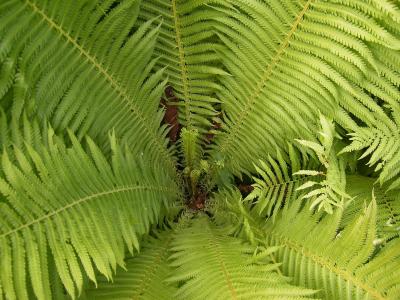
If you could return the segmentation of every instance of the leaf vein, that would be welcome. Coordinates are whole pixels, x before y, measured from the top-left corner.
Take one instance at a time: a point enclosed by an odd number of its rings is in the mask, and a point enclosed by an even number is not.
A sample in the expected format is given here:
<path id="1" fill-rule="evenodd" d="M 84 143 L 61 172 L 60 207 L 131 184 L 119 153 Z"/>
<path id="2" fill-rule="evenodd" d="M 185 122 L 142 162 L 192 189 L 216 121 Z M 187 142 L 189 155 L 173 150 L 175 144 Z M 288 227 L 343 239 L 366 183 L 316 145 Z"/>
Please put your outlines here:
<path id="1" fill-rule="evenodd" d="M 101 192 L 90 195 L 76 200 L 58 209 L 38 218 L 0 235 L 0 239 L 10 235 L 18 232 L 33 225 L 41 222 L 61 213 L 75 206 L 93 199 L 112 194 L 117 193 L 134 191 L 135 190 L 153 190 L 165 192 L 174 193 L 174 190 L 164 187 L 156 187 L 150 186 L 141 185 L 137 186 L 120 187 L 110 190 Z"/>

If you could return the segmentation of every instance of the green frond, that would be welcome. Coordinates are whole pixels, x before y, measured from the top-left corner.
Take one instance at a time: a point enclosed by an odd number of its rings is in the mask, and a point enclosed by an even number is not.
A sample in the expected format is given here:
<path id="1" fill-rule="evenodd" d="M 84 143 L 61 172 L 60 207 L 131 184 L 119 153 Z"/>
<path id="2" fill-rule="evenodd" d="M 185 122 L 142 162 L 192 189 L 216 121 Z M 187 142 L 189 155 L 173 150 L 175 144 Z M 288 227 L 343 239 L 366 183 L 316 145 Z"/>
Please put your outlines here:
<path id="1" fill-rule="evenodd" d="M 199 132 L 195 129 L 191 129 L 183 128 L 181 132 L 181 143 L 182 155 L 184 159 L 184 165 L 191 171 L 197 169 L 199 169 L 200 165 L 200 161 L 202 157 L 202 154 L 200 146 L 200 139 Z"/>
<path id="2" fill-rule="evenodd" d="M 400 108 L 400 0 L 81 0 L 0 0 L 0 300 L 57 299 L 199 299 L 290 299 L 399 300 L 400 291 Z"/>
<path id="3" fill-rule="evenodd" d="M 378 237 L 384 240 L 389 240 L 400 235 L 400 201 L 398 193 L 396 191 L 386 192 L 386 186 L 380 187 L 374 184 L 376 179 L 358 175 L 351 175 L 347 177 L 347 187 L 346 192 L 354 199 L 349 203 L 347 204 L 343 214 L 342 224 L 346 225 L 362 210 L 366 203 L 368 203 L 374 198 L 376 199 L 377 207 L 377 233 Z"/>
<path id="4" fill-rule="evenodd" d="M 220 109 L 221 99 L 217 98 L 217 93 L 221 88 L 218 78 L 230 75 L 222 67 L 219 55 L 215 52 L 225 48 L 219 41 L 215 32 L 215 18 L 222 13 L 208 7 L 216 1 L 178 0 L 143 0 L 140 8 L 139 19 L 142 23 L 159 17 L 162 21 L 154 53 L 154 56 L 158 58 L 157 67 L 161 69 L 165 68 L 165 73 L 168 77 L 168 83 L 172 86 L 179 105 L 178 122 L 190 131 L 194 130 L 198 131 L 198 142 L 194 145 L 186 145 L 187 142 L 182 138 L 181 148 L 195 147 L 197 152 L 202 152 L 201 147 L 207 145 L 207 135 L 211 134 L 213 127 L 212 120 L 216 118 Z M 229 4 L 219 3 L 224 6 Z"/>
<path id="5" fill-rule="evenodd" d="M 35 296 L 40 299 L 52 299 L 49 281 L 49 264 L 53 260 L 59 277 L 67 293 L 73 298 L 81 293 L 84 275 L 95 281 L 95 268 L 107 278 L 111 278 L 118 265 L 124 267 L 125 248 L 132 252 L 139 249 L 139 237 L 148 232 L 150 224 L 157 223 L 162 210 L 171 205 L 180 193 L 172 179 L 166 176 L 154 165 L 143 162 L 129 151 L 119 146 L 114 135 L 109 136 L 112 153 L 112 159 L 110 163 L 91 139 L 87 138 L 87 151 L 82 146 L 71 132 L 72 147 L 61 146 L 55 140 L 53 131 L 48 131 L 48 145 L 36 149 L 27 143 L 25 151 L 15 146 L 4 150 L 1 157 L 2 165 L 2 174 L 0 178 L 0 191 L 2 195 L 0 202 L 0 243 L 1 259 L 0 284 L 6 299 L 31 299 L 27 286 L 31 286 Z"/>
<path id="6" fill-rule="evenodd" d="M 98 287 L 92 287 L 86 291 L 86 299 L 101 299 L 120 300 L 125 299 L 156 300 L 169 300 L 174 299 L 174 295 L 177 289 L 175 285 L 167 284 L 165 280 L 170 276 L 172 269 L 169 265 L 168 258 L 170 254 L 169 251 L 173 238 L 174 230 L 169 230 L 158 234 L 154 237 L 149 236 L 142 245 L 140 254 L 126 260 L 126 270 L 119 269 L 116 275 L 111 282 L 104 279 L 98 280 Z"/>
<path id="7" fill-rule="evenodd" d="M 319 211 L 322 209 L 328 213 L 332 214 L 333 208 L 340 206 L 352 199 L 346 192 L 346 176 L 347 158 L 343 155 L 338 157 L 338 150 L 341 146 L 337 142 L 335 138 L 341 139 L 339 135 L 336 133 L 333 121 L 327 119 L 322 115 L 320 115 L 321 131 L 319 131 L 318 142 L 302 140 L 296 140 L 302 147 L 310 149 L 315 153 L 325 170 L 301 170 L 293 174 L 295 175 L 322 176 L 324 179 L 320 181 L 311 180 L 298 187 L 297 190 L 311 190 L 300 199 L 311 199 L 310 210 L 317 206 Z"/>
<path id="8" fill-rule="evenodd" d="M 216 106 L 221 102 L 216 97 L 216 93 L 220 88 L 217 78 L 228 75 L 221 67 L 220 59 L 216 53 L 217 49 L 223 48 L 215 38 L 214 20 L 220 13 L 214 10 L 209 9 L 208 5 L 216 1 L 178 0 L 143 0 L 138 18 L 144 22 L 160 17 L 162 21 L 159 37 L 155 50 L 155 56 L 160 57 L 157 65 L 161 68 L 167 67 L 165 72 L 168 76 L 168 80 L 180 101 L 180 111 L 179 118 L 181 124 L 189 129 L 196 128 L 202 136 L 210 129 L 212 117 L 217 115 Z"/>
<path id="9" fill-rule="evenodd" d="M 308 168 L 319 167 L 314 161 L 306 155 L 301 153 L 289 143 L 289 157 L 290 165 L 287 164 L 279 150 L 276 156 L 278 160 L 274 160 L 270 155 L 267 161 L 260 161 L 255 167 L 258 177 L 253 176 L 254 184 L 252 185 L 254 189 L 246 198 L 245 201 L 249 201 L 254 204 L 252 210 L 262 217 L 272 217 L 274 220 L 277 214 L 284 205 L 298 199 L 299 194 L 298 190 L 307 180 L 310 176 L 294 176 L 294 173 L 298 172 L 302 169 Z"/>
<path id="10" fill-rule="evenodd" d="M 215 8 L 222 16 L 216 18 L 215 30 L 228 51 L 216 49 L 231 76 L 221 77 L 222 89 L 217 92 L 218 98 L 224 100 L 221 106 L 225 116 L 222 131 L 216 138 L 210 154 L 216 160 L 223 159 L 227 168 L 235 174 L 253 170 L 253 162 L 259 159 L 265 159 L 267 153 L 274 154 L 276 148 L 284 149 L 288 140 L 299 138 L 313 140 L 313 132 L 317 131 L 317 117 L 320 112 L 335 120 L 347 130 L 356 128 L 355 122 L 345 115 L 350 113 L 367 124 L 374 124 L 378 121 L 384 126 L 390 128 L 390 119 L 386 117 L 381 107 L 373 100 L 374 95 L 391 104 L 398 98 L 398 67 L 400 41 L 398 37 L 399 16 L 399 6 L 389 1 L 374 0 L 368 1 L 313 1 L 268 1 L 228 0 L 214 2 L 232 4 L 232 9 L 227 6 Z M 392 64 L 388 58 L 383 58 L 387 52 L 396 58 Z"/>
<path id="11" fill-rule="evenodd" d="M 276 271 L 279 265 L 270 262 L 269 255 L 274 252 L 277 248 L 257 249 L 244 243 L 239 239 L 230 237 L 224 228 L 215 225 L 204 216 L 198 216 L 188 227 L 181 230 L 177 235 L 172 244 L 171 266 L 177 268 L 167 281 L 171 282 L 182 283 L 173 299 L 305 299 L 309 299 L 316 291 L 293 286 L 288 283 L 288 279 L 280 275 Z"/>
<path id="12" fill-rule="evenodd" d="M 157 61 L 152 55 L 157 38 L 160 21 L 155 20 L 149 21 L 133 31 L 137 18 L 141 1 L 137 0 L 114 1 L 110 0 L 76 2 L 32 0 L 5 0 L 0 6 L 0 61 L 2 65 L 0 79 L 0 96 L 4 95 L 8 89 L 18 90 L 21 79 L 26 85 L 26 101 L 35 101 L 40 118 L 47 118 L 56 132 L 63 132 L 67 128 L 73 131 L 80 139 L 88 133 L 102 147 L 107 144 L 107 133 L 114 128 L 118 137 L 123 138 L 135 153 L 144 153 L 151 160 L 162 161 L 173 175 L 175 165 L 171 150 L 166 149 L 164 134 L 165 128 L 159 129 L 162 113 L 159 109 L 160 98 L 166 83 L 162 71 L 152 72 Z"/>
<path id="13" fill-rule="evenodd" d="M 242 200 L 242 196 L 238 189 L 223 189 L 213 195 L 213 199 L 211 201 L 207 210 L 213 217 L 215 224 L 223 226 L 235 237 L 239 237 L 253 245 L 263 244 L 264 240 L 263 227 L 265 219 L 260 218 L 259 215 L 253 216 L 254 212 L 250 209 L 252 204 Z"/>
<path id="14" fill-rule="evenodd" d="M 381 184 L 388 182 L 390 182 L 389 189 L 400 189 L 400 181 L 398 177 L 400 170 L 400 158 L 399 154 L 400 144 L 400 130 L 399 126 L 400 118 L 400 108 L 395 108 L 391 106 L 393 119 L 390 128 L 383 127 L 379 121 L 377 123 L 368 127 L 359 127 L 353 132 L 349 133 L 351 142 L 352 143 L 342 150 L 342 152 L 350 152 L 365 149 L 359 159 L 369 158 L 368 163 L 369 166 L 375 166 L 375 171 L 379 173 L 379 180 Z"/>
<path id="15" fill-rule="evenodd" d="M 266 234 L 268 246 L 281 246 L 276 255 L 278 261 L 282 262 L 282 271 L 284 275 L 292 277 L 295 284 L 320 291 L 317 295 L 325 299 L 397 299 L 400 292 L 400 272 L 398 267 L 400 263 L 399 240 L 396 239 L 382 247 L 376 247 L 376 204 L 373 200 L 359 215 L 343 228 L 341 224 L 341 216 L 344 211 L 340 208 L 336 209 L 333 215 L 326 215 L 322 218 L 320 213 L 314 213 L 305 208 L 301 209 L 298 203 L 283 211 L 275 225 L 270 221 Z M 390 270 L 390 276 L 382 275 Z"/>

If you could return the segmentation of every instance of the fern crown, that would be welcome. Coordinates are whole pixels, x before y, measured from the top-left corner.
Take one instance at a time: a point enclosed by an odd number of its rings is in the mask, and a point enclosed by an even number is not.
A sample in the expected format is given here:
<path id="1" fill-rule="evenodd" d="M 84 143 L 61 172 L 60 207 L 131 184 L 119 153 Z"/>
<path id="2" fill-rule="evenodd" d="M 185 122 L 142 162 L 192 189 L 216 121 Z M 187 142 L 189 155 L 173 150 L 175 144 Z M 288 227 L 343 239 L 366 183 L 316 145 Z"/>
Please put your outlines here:
<path id="1" fill-rule="evenodd" d="M 400 299 L 400 0 L 50 0 L 1 0 L 0 8 L 0 299 L 141 299 L 145 300 L 202 299 Z"/>

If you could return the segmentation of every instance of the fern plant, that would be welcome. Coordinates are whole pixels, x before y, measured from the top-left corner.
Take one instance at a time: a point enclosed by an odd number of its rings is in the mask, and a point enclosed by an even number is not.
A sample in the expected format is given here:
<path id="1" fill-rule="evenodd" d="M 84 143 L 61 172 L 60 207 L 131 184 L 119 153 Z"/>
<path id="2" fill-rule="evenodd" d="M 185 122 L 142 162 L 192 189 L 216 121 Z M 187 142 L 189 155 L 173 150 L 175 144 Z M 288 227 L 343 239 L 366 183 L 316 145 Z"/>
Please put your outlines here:
<path id="1" fill-rule="evenodd" d="M 0 299 L 299 299 L 400 299 L 400 168 L 399 164 L 400 80 L 400 0 L 56 0 L 1 0 L 0 9 Z"/>

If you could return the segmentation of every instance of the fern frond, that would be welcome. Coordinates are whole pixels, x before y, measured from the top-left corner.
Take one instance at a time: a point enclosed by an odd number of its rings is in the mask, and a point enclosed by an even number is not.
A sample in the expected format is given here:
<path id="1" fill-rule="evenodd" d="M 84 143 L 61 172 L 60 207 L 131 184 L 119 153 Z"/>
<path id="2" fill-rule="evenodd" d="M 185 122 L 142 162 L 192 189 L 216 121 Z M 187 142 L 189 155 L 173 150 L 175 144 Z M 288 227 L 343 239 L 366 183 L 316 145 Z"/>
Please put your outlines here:
<path id="1" fill-rule="evenodd" d="M 197 129 L 203 136 L 211 127 L 211 118 L 217 114 L 216 107 L 220 102 L 216 97 L 215 93 L 220 89 L 217 79 L 222 75 L 228 75 L 220 66 L 219 57 L 214 51 L 223 47 L 215 40 L 214 26 L 214 19 L 219 13 L 214 10 L 210 10 L 207 5 L 216 1 L 176 0 L 167 1 L 157 0 L 143 0 L 139 17 L 144 22 L 161 15 L 162 21 L 159 38 L 155 50 L 155 56 L 160 57 L 158 64 L 160 68 L 167 67 L 166 72 L 168 79 L 180 101 L 180 123 L 189 129 Z"/>
<path id="2" fill-rule="evenodd" d="M 187 141 L 182 138 L 182 148 L 196 147 L 196 152 L 202 152 L 201 147 L 207 144 L 207 134 L 212 133 L 212 120 L 216 118 L 220 107 L 221 99 L 217 98 L 217 91 L 221 88 L 219 77 L 229 75 L 223 68 L 216 50 L 225 48 L 220 44 L 215 33 L 214 20 L 220 13 L 209 8 L 209 4 L 216 1 L 178 0 L 165 1 L 161 0 L 143 0 L 138 18 L 143 22 L 147 22 L 151 19 L 161 17 L 162 21 L 157 42 L 155 48 L 155 57 L 159 58 L 157 64 L 158 68 L 165 68 L 169 83 L 173 88 L 175 94 L 178 99 L 179 111 L 179 123 L 190 131 L 197 130 L 199 134 L 198 143 L 194 145 L 186 145 Z M 228 5 L 221 1 L 220 6 Z"/>
<path id="3" fill-rule="evenodd" d="M 0 300 L 55 299 L 197 299 L 365 299 L 398 300 L 400 293 L 400 200 L 397 191 L 400 187 L 400 0 L 90 0 L 76 1 L 54 0 L 0 0 Z M 253 190 L 244 198 L 234 182 L 248 180 L 245 176 L 254 178 Z M 343 149 L 334 125 L 342 136 L 349 132 L 351 144 Z M 360 159 L 369 158 L 367 168 L 354 158 L 364 149 Z M 380 187 L 375 181 L 372 165 L 379 174 Z M 291 144 L 294 140 L 304 147 L 296 149 Z"/>
<path id="4" fill-rule="evenodd" d="M 199 216 L 186 228 L 179 232 L 172 244 L 171 251 L 172 266 L 177 268 L 168 281 L 182 283 L 177 292 L 175 299 L 305 299 L 309 299 L 316 291 L 289 285 L 287 279 L 276 273 L 278 265 L 269 262 L 268 255 L 274 252 L 276 248 L 261 249 L 257 251 L 252 247 L 244 243 L 239 239 L 228 236 L 226 230 L 213 224 L 204 216 Z"/>
<path id="5" fill-rule="evenodd" d="M 398 37 L 399 15 L 398 5 L 388 1 L 373 0 L 369 1 L 320 1 L 263 1 L 234 0 L 228 1 L 217 1 L 231 4 L 234 8 L 220 7 L 214 8 L 224 15 L 217 18 L 216 31 L 229 51 L 218 51 L 231 77 L 221 77 L 222 88 L 218 93 L 218 98 L 223 99 L 222 109 L 226 117 L 222 126 L 223 132 L 216 136 L 214 146 L 210 153 L 214 160 L 224 160 L 226 167 L 235 174 L 253 170 L 253 161 L 265 158 L 266 153 L 275 153 L 275 148 L 284 149 L 287 141 L 300 137 L 307 140 L 313 140 L 312 132 L 316 132 L 318 111 L 334 119 L 346 129 L 356 128 L 355 122 L 346 116 L 346 110 L 369 125 L 378 121 L 388 128 L 390 123 L 383 110 L 369 95 L 376 95 L 391 103 L 398 94 L 394 83 L 399 80 L 398 69 L 385 58 L 384 63 L 375 58 L 391 52 L 397 58 L 400 45 Z"/>
<path id="6" fill-rule="evenodd" d="M 55 130 L 62 133 L 67 127 L 74 132 L 80 139 L 88 133 L 102 147 L 108 143 L 107 133 L 114 128 L 117 135 L 125 140 L 135 153 L 144 153 L 151 160 L 163 161 L 172 174 L 175 166 L 171 151 L 165 147 L 164 128 L 158 129 L 163 115 L 159 108 L 159 101 L 166 82 L 162 79 L 162 70 L 152 73 L 157 60 L 151 57 L 157 38 L 159 21 L 153 20 L 144 24 L 135 31 L 132 30 L 136 23 L 140 2 L 128 0 L 115 2 L 110 0 L 77 2 L 30 0 L 6 0 L 0 6 L 0 61 L 4 61 L 0 83 L 0 95 L 4 95 L 10 87 L 17 73 L 23 78 L 27 86 L 27 98 L 35 101 L 40 118 L 49 120 Z M 154 28 L 151 23 L 158 23 Z"/>
<path id="7" fill-rule="evenodd" d="M 305 148 L 311 149 L 316 155 L 321 163 L 324 167 L 325 171 L 313 170 L 301 170 L 293 174 L 296 175 L 323 176 L 325 180 L 319 181 L 307 181 L 296 190 L 311 190 L 301 198 L 311 200 L 310 210 L 317 206 L 319 211 L 322 207 L 328 213 L 332 214 L 334 206 L 340 206 L 348 202 L 351 198 L 346 192 L 346 173 L 347 161 L 345 156 L 338 156 L 338 149 L 340 146 L 335 139 L 341 137 L 336 133 L 333 121 L 327 119 L 322 115 L 320 115 L 321 130 L 318 137 L 318 142 L 302 140 L 297 140 L 298 143 Z"/>
<path id="8" fill-rule="evenodd" d="M 170 230 L 158 234 L 154 237 L 150 237 L 142 244 L 140 254 L 126 260 L 126 270 L 120 269 L 117 273 L 112 282 L 109 282 L 104 279 L 98 280 L 98 287 L 92 287 L 86 291 L 86 299 L 117 299 L 166 300 L 174 299 L 174 295 L 177 289 L 176 286 L 167 284 L 165 281 L 170 274 L 172 270 L 167 260 L 170 254 L 169 250 L 172 240 L 174 231 Z"/>
<path id="9" fill-rule="evenodd" d="M 255 202 L 252 210 L 257 212 L 259 216 L 275 218 L 277 214 L 284 205 L 297 199 L 299 195 L 298 188 L 306 182 L 309 176 L 294 176 L 294 173 L 298 172 L 302 169 L 309 168 L 315 168 L 319 165 L 313 159 L 309 158 L 306 154 L 302 154 L 289 143 L 289 157 L 290 165 L 288 165 L 278 149 L 275 161 L 270 155 L 267 161 L 260 161 L 255 168 L 260 177 L 252 177 L 255 183 L 252 185 L 254 189 L 245 199 L 245 201 Z"/>
<path id="10" fill-rule="evenodd" d="M 207 210 L 213 217 L 214 222 L 219 226 L 225 226 L 227 231 L 235 237 L 239 237 L 253 245 L 263 244 L 264 236 L 262 229 L 265 221 L 257 215 L 253 216 L 254 211 L 251 210 L 251 204 L 243 200 L 239 190 L 237 189 L 222 189 L 214 194 L 213 198 L 207 208 Z"/>
<path id="11" fill-rule="evenodd" d="M 2 174 L 0 181 L 1 202 L 0 239 L 1 263 L 0 280 L 3 292 L 7 299 L 30 299 L 27 286 L 31 286 L 35 296 L 40 299 L 52 299 L 49 281 L 49 261 L 53 260 L 62 283 L 69 295 L 74 299 L 81 291 L 84 276 L 88 276 L 92 281 L 96 281 L 94 270 L 96 269 L 109 279 L 118 265 L 124 266 L 125 247 L 131 252 L 139 248 L 139 238 L 149 230 L 150 224 L 157 222 L 163 208 L 170 205 L 180 192 L 171 178 L 163 175 L 157 167 L 141 161 L 130 152 L 119 146 L 114 135 L 110 137 L 112 153 L 112 162 L 108 161 L 92 140 L 88 138 L 86 152 L 74 134 L 70 134 L 72 147 L 61 147 L 55 141 L 53 131 L 48 132 L 48 145 L 35 149 L 27 143 L 26 152 L 16 147 L 4 151 L 2 158 Z M 15 160 L 10 160 L 11 152 Z"/>
<path id="12" fill-rule="evenodd" d="M 298 203 L 283 211 L 278 221 L 274 225 L 270 222 L 266 233 L 268 246 L 283 246 L 277 252 L 278 261 L 282 261 L 282 270 L 285 275 L 293 278 L 295 284 L 320 290 L 319 296 L 326 299 L 397 299 L 400 291 L 400 272 L 398 267 L 400 263 L 399 240 L 395 239 L 381 249 L 376 248 L 376 204 L 373 200 L 357 218 L 353 219 L 350 224 L 342 228 L 341 223 L 342 208 L 336 209 L 333 215 L 327 215 L 321 218 L 321 214 L 311 212 L 305 208 L 301 209 Z M 390 269 L 390 276 L 382 275 Z"/>
<path id="13" fill-rule="evenodd" d="M 383 238 L 385 240 L 389 240 L 400 235 L 400 201 L 398 193 L 396 191 L 386 192 L 386 186 L 381 187 L 374 185 L 375 178 L 370 178 L 358 175 L 347 176 L 347 187 L 346 192 L 354 198 L 346 207 L 343 213 L 343 217 L 342 224 L 345 225 L 351 222 L 351 221 L 365 205 L 365 203 L 369 203 L 373 197 L 376 199 L 377 207 L 377 234 L 379 238 Z"/>
<path id="14" fill-rule="evenodd" d="M 184 164 L 189 171 L 196 170 L 194 169 L 199 169 L 200 165 L 200 161 L 202 157 L 202 154 L 200 146 L 200 139 L 199 132 L 195 129 L 190 130 L 186 128 L 183 128 L 181 134 L 181 142 L 182 156 L 184 159 Z"/>
<path id="15" fill-rule="evenodd" d="M 385 128 L 381 126 L 379 122 L 368 127 L 359 127 L 349 134 L 350 136 L 351 144 L 342 150 L 342 152 L 349 152 L 361 150 L 367 148 L 359 158 L 360 159 L 369 157 L 368 166 L 375 166 L 375 171 L 379 171 L 379 181 L 382 184 L 390 181 L 389 190 L 400 188 L 400 180 L 399 176 L 400 172 L 400 129 L 399 125 L 400 119 L 400 108 L 394 109 L 391 105 L 392 111 L 392 119 L 390 128 Z"/>

